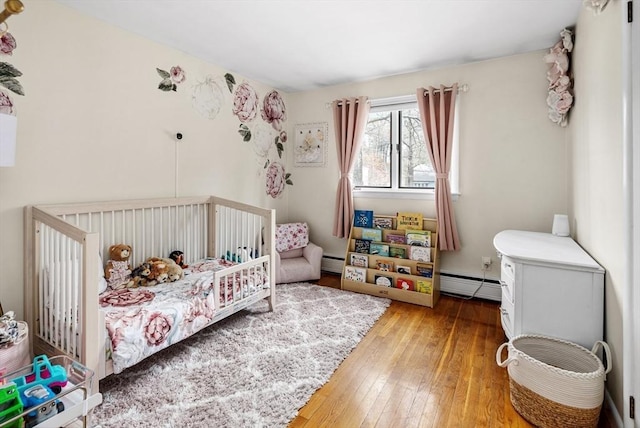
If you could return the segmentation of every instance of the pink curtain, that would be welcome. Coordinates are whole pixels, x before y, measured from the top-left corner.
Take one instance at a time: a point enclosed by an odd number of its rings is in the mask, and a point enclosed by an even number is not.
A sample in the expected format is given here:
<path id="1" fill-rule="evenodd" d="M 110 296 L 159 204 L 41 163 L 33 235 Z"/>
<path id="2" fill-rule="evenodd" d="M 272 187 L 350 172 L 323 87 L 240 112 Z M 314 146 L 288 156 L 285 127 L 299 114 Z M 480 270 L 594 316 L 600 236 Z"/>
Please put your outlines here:
<path id="1" fill-rule="evenodd" d="M 450 88 L 445 88 L 442 84 L 438 90 L 432 87 L 427 90 L 423 88 L 417 89 L 417 98 L 425 138 L 430 158 L 436 172 L 435 195 L 435 204 L 439 229 L 440 251 L 453 251 L 461 249 L 455 219 L 450 190 L 449 174 L 453 141 L 453 132 L 455 103 L 458 87 L 457 83 Z"/>
<path id="2" fill-rule="evenodd" d="M 332 104 L 333 111 L 338 162 L 340 169 L 340 177 L 337 190 L 334 219 L 333 236 L 344 238 L 349 236 L 354 207 L 352 193 L 351 173 L 364 133 L 369 111 L 368 97 L 363 97 L 334 100 Z"/>

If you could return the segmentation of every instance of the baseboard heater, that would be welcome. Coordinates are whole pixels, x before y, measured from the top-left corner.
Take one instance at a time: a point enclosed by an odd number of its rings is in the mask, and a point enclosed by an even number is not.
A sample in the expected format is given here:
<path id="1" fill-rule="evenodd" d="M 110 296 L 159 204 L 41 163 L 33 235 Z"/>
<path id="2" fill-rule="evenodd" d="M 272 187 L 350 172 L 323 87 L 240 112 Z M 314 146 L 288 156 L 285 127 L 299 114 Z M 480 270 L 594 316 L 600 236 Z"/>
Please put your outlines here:
<path id="1" fill-rule="evenodd" d="M 441 271 L 440 274 L 440 288 L 442 293 L 453 294 L 465 297 L 471 296 L 475 291 L 475 297 L 497 301 L 501 301 L 501 288 L 498 280 L 485 278 L 484 283 L 482 278 L 459 275 Z M 482 283 L 482 287 L 478 288 Z"/>
<path id="2" fill-rule="evenodd" d="M 477 288 L 482 284 L 475 294 L 475 297 L 497 301 L 501 301 L 501 288 L 498 280 L 494 279 L 485 279 L 483 284 L 481 278 L 459 275 L 449 272 L 440 272 L 440 288 L 442 293 L 458 295 L 462 297 L 467 297 L 473 295 Z M 340 275 L 344 264 L 344 258 L 327 255 L 323 255 L 321 270 Z"/>

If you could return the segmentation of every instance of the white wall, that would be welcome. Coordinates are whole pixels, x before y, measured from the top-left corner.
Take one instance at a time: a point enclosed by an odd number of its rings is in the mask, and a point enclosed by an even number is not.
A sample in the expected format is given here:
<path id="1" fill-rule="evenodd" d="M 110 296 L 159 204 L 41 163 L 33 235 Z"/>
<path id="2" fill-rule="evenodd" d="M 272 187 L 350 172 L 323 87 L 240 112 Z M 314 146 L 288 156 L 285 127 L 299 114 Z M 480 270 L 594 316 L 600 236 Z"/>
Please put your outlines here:
<path id="1" fill-rule="evenodd" d="M 224 104 L 215 120 L 204 118 L 191 105 L 192 86 L 210 75 L 219 78 L 229 71 L 87 17 L 55 2 L 29 2 L 22 14 L 11 18 L 10 25 L 18 46 L 11 56 L 1 56 L 0 60 L 11 63 L 24 74 L 19 80 L 25 89 L 25 97 L 10 93 L 17 107 L 18 126 L 16 167 L 0 168 L 0 295 L 4 310 L 15 310 L 19 318 L 23 314 L 22 289 L 23 207 L 29 204 L 175 196 L 175 134 L 180 131 L 184 136 L 180 143 L 178 192 L 179 196 L 211 194 L 278 209 L 278 215 L 286 215 L 288 185 L 281 199 L 273 199 L 266 195 L 263 165 L 266 159 L 257 155 L 251 142 L 243 142 L 238 132 L 240 121 L 232 113 L 231 94 L 223 84 Z M 161 79 L 155 67 L 167 70 L 179 64 L 186 71 L 187 81 L 178 85 L 177 92 L 164 92 L 157 89 Z M 249 125 L 271 141 L 277 133 L 259 117 Z M 257 82 L 251 82 L 261 99 L 272 89 Z M 245 79 L 234 73 L 238 84 Z M 270 159 L 278 159 L 272 147 Z"/>
<path id="2" fill-rule="evenodd" d="M 290 123 L 329 122 L 329 162 L 327 168 L 293 168 L 297 178 L 296 185 L 289 195 L 289 217 L 309 221 L 313 240 L 325 248 L 325 254 L 344 258 L 346 241 L 331 236 L 336 189 L 339 175 L 331 110 L 325 104 L 338 98 L 365 95 L 372 99 L 411 94 L 419 87 L 457 82 L 469 85 L 469 91 L 460 95 L 460 196 L 454 206 L 462 247 L 459 252 L 442 254 L 441 270 L 481 278 L 481 256 L 490 256 L 497 262 L 492 242 L 494 235 L 503 229 L 521 229 L 537 231 L 550 231 L 554 213 L 568 213 L 567 130 L 556 125 L 547 118 L 546 97 L 546 66 L 543 61 L 544 51 L 531 53 L 461 66 L 396 76 L 288 95 L 292 113 Z M 400 210 L 419 211 L 435 217 L 434 200 L 378 199 L 355 199 L 356 208 L 366 208 L 382 214 L 392 214 Z M 488 277 L 499 277 L 499 269 L 496 262 Z"/>
<path id="3" fill-rule="evenodd" d="M 573 58 L 576 101 L 570 116 L 570 148 L 572 167 L 572 209 L 574 221 L 575 239 L 606 269 L 605 286 L 605 339 L 612 349 L 613 357 L 613 371 L 607 376 L 607 388 L 621 414 L 623 399 L 622 391 L 623 357 L 622 305 L 624 278 L 623 194 L 622 89 L 622 57 L 621 2 L 611 2 L 601 15 L 595 16 L 589 12 L 582 11 L 577 22 Z"/>

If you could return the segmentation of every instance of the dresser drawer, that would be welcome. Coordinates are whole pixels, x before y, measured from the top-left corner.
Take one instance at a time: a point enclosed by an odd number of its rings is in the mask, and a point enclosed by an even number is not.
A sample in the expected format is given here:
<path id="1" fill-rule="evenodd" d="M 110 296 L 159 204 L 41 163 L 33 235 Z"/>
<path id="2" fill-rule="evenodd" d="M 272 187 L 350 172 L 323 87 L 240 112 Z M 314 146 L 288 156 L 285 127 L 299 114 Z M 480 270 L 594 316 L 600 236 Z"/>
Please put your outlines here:
<path id="1" fill-rule="evenodd" d="M 502 300 L 507 299 L 510 303 L 514 303 L 514 295 L 515 273 L 515 264 L 512 260 L 507 257 L 503 256 L 501 263 L 501 276 L 500 283 L 502 291 Z"/>
<path id="2" fill-rule="evenodd" d="M 513 303 L 503 298 L 500 308 L 499 308 L 501 316 L 501 324 L 507 338 L 511 339 L 513 337 L 514 327 L 514 307 Z"/>

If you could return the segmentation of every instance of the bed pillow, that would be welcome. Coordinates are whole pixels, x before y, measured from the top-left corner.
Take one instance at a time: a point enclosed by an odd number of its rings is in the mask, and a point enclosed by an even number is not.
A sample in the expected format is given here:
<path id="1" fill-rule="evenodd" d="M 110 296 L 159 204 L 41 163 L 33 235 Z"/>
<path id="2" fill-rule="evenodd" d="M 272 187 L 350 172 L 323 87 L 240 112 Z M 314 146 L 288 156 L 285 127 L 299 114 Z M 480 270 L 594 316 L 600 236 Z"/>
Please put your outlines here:
<path id="1" fill-rule="evenodd" d="M 290 223 L 280 224 L 276 226 L 276 251 L 282 252 L 305 247 L 308 245 L 309 241 L 308 226 L 306 222 L 299 222 L 297 223 Z"/>

